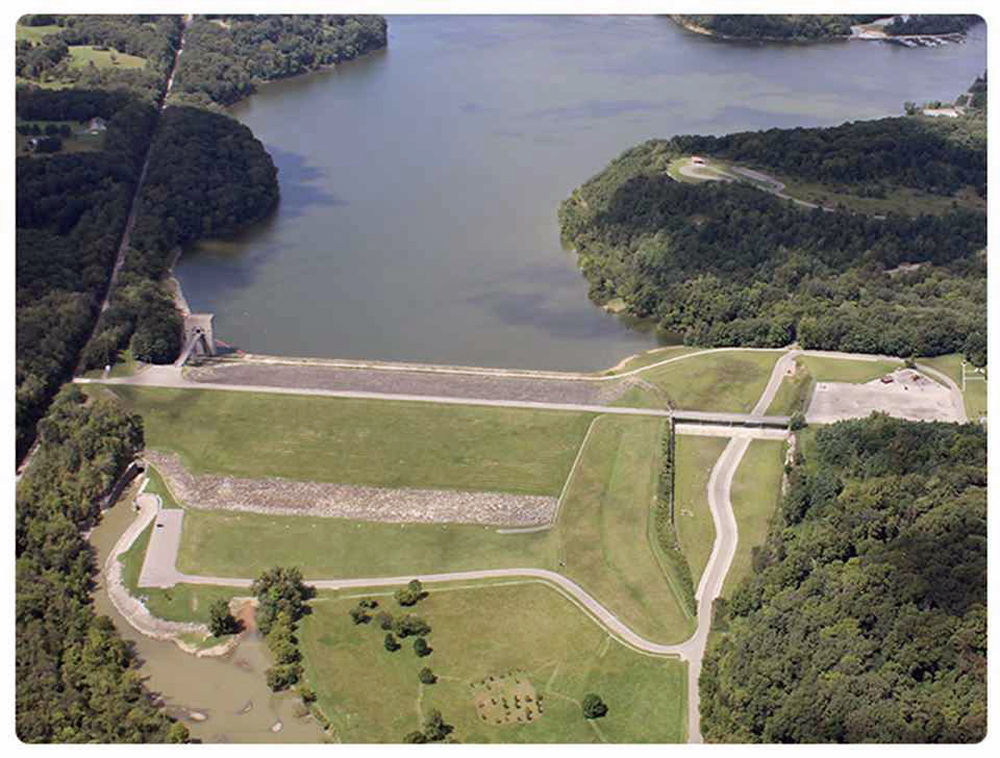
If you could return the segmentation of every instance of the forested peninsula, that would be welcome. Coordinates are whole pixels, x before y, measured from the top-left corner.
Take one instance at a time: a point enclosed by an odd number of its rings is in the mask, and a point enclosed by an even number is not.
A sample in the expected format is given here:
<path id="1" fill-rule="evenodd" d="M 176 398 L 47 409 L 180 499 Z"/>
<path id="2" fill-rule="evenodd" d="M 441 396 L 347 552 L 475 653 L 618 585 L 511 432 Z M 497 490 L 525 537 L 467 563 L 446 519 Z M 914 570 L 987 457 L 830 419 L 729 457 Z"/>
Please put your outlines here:
<path id="1" fill-rule="evenodd" d="M 71 384 L 52 399 L 74 372 L 116 363 L 124 354 L 148 362 L 173 362 L 180 348 L 182 321 L 165 278 L 180 247 L 197 239 L 232 233 L 272 213 L 280 195 L 273 161 L 249 129 L 221 111 L 223 106 L 251 93 L 257 83 L 344 61 L 385 44 L 385 21 L 380 17 L 326 16 L 195 17 L 186 29 L 181 15 L 38 15 L 22 17 L 17 24 L 16 303 L 16 457 L 20 462 L 38 436 L 37 452 L 16 491 L 16 732 L 24 742 L 177 742 L 189 739 L 187 729 L 156 708 L 142 684 L 135 657 L 106 617 L 97 617 L 90 596 L 97 567 L 82 530 L 99 520 L 99 504 L 143 445 L 142 421 L 109 402 L 89 400 Z M 135 224 L 106 311 L 100 312 L 131 211 Z M 179 59 L 175 78 L 185 82 L 167 97 L 168 76 Z M 229 84 L 218 89 L 216 75 Z"/>
<path id="2" fill-rule="evenodd" d="M 848 123 L 834 128 L 773 129 L 718 137 L 684 136 L 646 142 L 625 152 L 563 202 L 559 215 L 564 242 L 575 249 L 595 303 L 616 302 L 634 316 L 652 319 L 665 329 L 683 333 L 687 345 L 777 347 L 797 342 L 804 348 L 910 356 L 964 352 L 979 363 L 985 360 L 986 298 L 986 215 L 980 203 L 985 195 L 986 161 L 985 113 L 976 112 L 955 120 L 914 116 Z M 846 197 L 883 198 L 884 213 L 860 213 L 843 206 L 811 209 L 748 181 L 689 181 L 675 169 L 692 157 L 724 166 L 765 171 L 782 182 L 833 190 Z"/>
<path id="3" fill-rule="evenodd" d="M 850 37 L 854 26 L 868 24 L 879 19 L 889 18 L 888 14 L 719 14 L 715 15 L 671 15 L 675 22 L 691 31 L 732 40 L 789 41 L 805 42 Z M 881 29 L 887 36 L 910 35 L 938 35 L 963 33 L 976 24 L 982 22 L 982 18 L 974 15 L 940 14 L 912 14 L 895 17 Z"/>

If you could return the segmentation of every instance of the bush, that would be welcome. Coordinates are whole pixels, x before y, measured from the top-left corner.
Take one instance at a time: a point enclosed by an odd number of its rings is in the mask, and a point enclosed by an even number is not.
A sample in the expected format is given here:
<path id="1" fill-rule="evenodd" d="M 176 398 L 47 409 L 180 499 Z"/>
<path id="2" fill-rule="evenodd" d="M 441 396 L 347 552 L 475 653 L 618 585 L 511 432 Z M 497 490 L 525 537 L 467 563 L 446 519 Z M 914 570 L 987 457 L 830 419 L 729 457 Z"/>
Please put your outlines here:
<path id="1" fill-rule="evenodd" d="M 266 679 L 268 687 L 275 692 L 282 691 L 299 681 L 302 673 L 302 668 L 300 664 L 296 663 L 290 664 L 278 664 L 266 670 Z"/>
<path id="2" fill-rule="evenodd" d="M 421 582 L 415 578 L 409 582 L 407 587 L 396 591 L 394 596 L 398 603 L 403 606 L 412 606 L 427 595 L 423 590 Z"/>
<path id="3" fill-rule="evenodd" d="M 608 707 L 598 695 L 593 693 L 588 693 L 584 698 L 582 704 L 582 708 L 585 718 L 590 719 L 594 719 L 604 717 L 608 711 Z"/>
<path id="4" fill-rule="evenodd" d="M 401 645 L 393 634 L 390 632 L 385 635 L 384 644 L 385 649 L 390 652 L 394 652 L 400 649 Z"/>
<path id="5" fill-rule="evenodd" d="M 349 613 L 355 625 L 358 625 L 367 623 L 371 620 L 371 616 L 367 614 L 364 608 L 359 606 L 351 609 Z"/>
<path id="6" fill-rule="evenodd" d="M 393 617 L 389 612 L 381 611 L 375 617 L 381 629 L 387 631 L 391 631 L 394 626 L 394 621 Z"/>
<path id="7" fill-rule="evenodd" d="M 434 684 L 437 680 L 437 678 L 429 667 L 423 667 L 418 674 L 419 681 L 424 684 Z"/>
<path id="8" fill-rule="evenodd" d="M 220 598 L 212 603 L 209 610 L 210 617 L 209 626 L 210 631 L 214 636 L 219 637 L 226 635 L 233 634 L 239 631 L 239 623 L 232 615 L 229 610 L 228 602 L 224 599 Z"/>
<path id="9" fill-rule="evenodd" d="M 790 417 L 789 424 L 789 430 L 796 431 L 805 428 L 807 425 L 804 414 L 800 412 L 796 412 Z"/>
<path id="10" fill-rule="evenodd" d="M 425 657 L 431 654 L 432 650 L 426 641 L 423 637 L 417 637 L 414 641 L 413 649 L 418 657 Z"/>
<path id="11" fill-rule="evenodd" d="M 431 627 L 421 618 L 412 615 L 408 615 L 395 621 L 393 627 L 393 631 L 398 635 L 403 638 L 410 636 L 423 636 L 430 633 Z"/>

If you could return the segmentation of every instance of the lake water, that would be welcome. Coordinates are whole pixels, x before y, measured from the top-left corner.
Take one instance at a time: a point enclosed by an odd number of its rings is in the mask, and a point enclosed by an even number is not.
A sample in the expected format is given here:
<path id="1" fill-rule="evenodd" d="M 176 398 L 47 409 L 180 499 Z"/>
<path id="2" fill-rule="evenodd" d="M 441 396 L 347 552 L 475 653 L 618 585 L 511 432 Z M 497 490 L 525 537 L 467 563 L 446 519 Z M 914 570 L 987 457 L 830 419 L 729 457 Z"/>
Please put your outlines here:
<path id="1" fill-rule="evenodd" d="M 647 138 L 774 127 L 832 125 L 848 120 L 901 114 L 903 101 L 951 100 L 986 69 L 985 26 L 975 27 L 966 43 L 921 50 L 861 40 L 802 45 L 728 43 L 685 32 L 664 17 L 391 17 L 388 48 L 332 70 L 271 84 L 231 111 L 260 137 L 280 169 L 281 203 L 274 217 L 232 241 L 204 243 L 185 253 L 176 270 L 192 309 L 216 313 L 216 335 L 244 350 L 260 353 L 570 370 L 598 370 L 663 339 L 593 306 L 573 254 L 560 248 L 556 210 L 568 193 L 623 150 Z"/>

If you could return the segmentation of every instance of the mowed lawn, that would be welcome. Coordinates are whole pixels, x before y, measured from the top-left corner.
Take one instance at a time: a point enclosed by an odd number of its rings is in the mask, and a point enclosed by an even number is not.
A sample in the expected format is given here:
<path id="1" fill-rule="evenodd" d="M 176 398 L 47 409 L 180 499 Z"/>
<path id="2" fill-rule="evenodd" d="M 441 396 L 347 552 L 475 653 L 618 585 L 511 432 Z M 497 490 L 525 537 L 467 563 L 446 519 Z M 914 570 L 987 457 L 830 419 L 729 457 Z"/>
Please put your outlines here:
<path id="1" fill-rule="evenodd" d="M 389 654 L 383 647 L 384 633 L 376 623 L 355 626 L 347 614 L 359 597 L 322 595 L 311 603 L 314 611 L 303 620 L 299 633 L 308 684 L 318 693 L 318 704 L 331 723 L 338 742 L 393 743 L 422 726 L 422 718 L 434 707 L 454 729 L 452 736 L 463 743 L 574 743 L 627 742 L 667 743 L 682 741 L 686 712 L 686 666 L 678 660 L 643 655 L 623 646 L 556 590 L 536 582 L 447 589 L 435 587 L 411 612 L 425 619 L 433 629 L 426 639 L 434 652 L 418 659 L 408 638 L 400 650 Z M 499 725 L 482 721 L 475 703 L 473 683 L 508 673 L 527 678 L 542 701 L 543 712 L 530 723 Z M 597 692 L 610 707 L 607 715 L 594 723 L 584 719 L 579 703 L 588 692 Z M 397 615 L 402 611 L 383 587 L 375 597 L 386 610 Z M 422 685 L 416 675 L 426 665 L 439 677 L 435 684 Z"/>
<path id="2" fill-rule="evenodd" d="M 738 530 L 738 544 L 731 567 L 724 582 L 722 595 L 730 599 L 734 590 L 745 577 L 749 576 L 752 570 L 752 552 L 754 547 L 762 546 L 766 539 L 770 520 L 779 505 L 784 462 L 784 442 L 779 440 L 753 440 L 738 467 L 731 487 L 731 499 Z"/>
<path id="3" fill-rule="evenodd" d="M 813 379 L 818 382 L 832 382 L 865 383 L 903 367 L 903 361 L 898 359 L 878 360 L 864 360 L 846 359 L 812 356 L 800 356 L 797 360 L 805 365 Z"/>
<path id="4" fill-rule="evenodd" d="M 710 556 L 715 538 L 715 529 L 707 498 L 707 486 L 712 470 L 729 441 L 725 438 L 676 435 L 675 450 L 676 469 L 675 474 L 675 517 L 678 539 L 692 572 L 693 583 L 696 589 Z"/>
<path id="5" fill-rule="evenodd" d="M 657 642 L 676 642 L 687 638 L 694 629 L 694 621 L 685 615 L 670 584 L 671 578 L 657 559 L 651 522 L 660 465 L 660 444 L 664 419 L 603 416 L 596 420 L 566 494 L 555 531 L 558 538 L 560 566 L 557 570 L 576 582 L 639 634 Z"/>
<path id="6" fill-rule="evenodd" d="M 147 448 L 176 451 L 193 474 L 210 473 L 256 478 L 273 476 L 296 480 L 391 487 L 492 491 L 558 496 L 593 414 L 392 401 L 365 400 L 259 393 L 115 386 L 113 391 L 144 418 Z"/>
<path id="7" fill-rule="evenodd" d="M 784 351 L 725 351 L 697 355 L 642 372 L 640 376 L 646 381 L 657 386 L 669 397 L 672 407 L 679 409 L 720 412 L 750 412 L 759 399 L 770 377 L 774 364 Z"/>
<path id="8" fill-rule="evenodd" d="M 495 527 L 448 524 L 392 524 L 317 517 L 281 516 L 187 509 L 177 564 L 179 571 L 190 574 L 238 578 L 250 578 L 275 565 L 299 566 L 307 579 L 363 578 L 501 568 L 537 567 L 555 569 L 556 548 L 552 532 L 498 534 Z"/>

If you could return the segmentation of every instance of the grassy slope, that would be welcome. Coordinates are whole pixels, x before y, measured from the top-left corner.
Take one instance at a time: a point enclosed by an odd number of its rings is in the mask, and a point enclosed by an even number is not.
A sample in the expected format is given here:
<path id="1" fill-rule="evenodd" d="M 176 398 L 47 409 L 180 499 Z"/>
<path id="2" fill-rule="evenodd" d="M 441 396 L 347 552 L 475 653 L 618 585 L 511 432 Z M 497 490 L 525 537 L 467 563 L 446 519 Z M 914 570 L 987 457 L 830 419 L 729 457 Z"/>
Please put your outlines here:
<path id="1" fill-rule="evenodd" d="M 141 68 L 147 63 L 145 58 L 115 51 L 113 61 L 111 50 L 97 50 L 91 45 L 75 45 L 69 47 L 69 62 L 71 67 L 78 68 L 87 68 L 92 61 L 97 68 Z"/>
<path id="2" fill-rule="evenodd" d="M 16 24 L 16 40 L 27 39 L 34 43 L 40 42 L 45 35 L 54 34 L 64 28 L 56 24 L 41 26 L 28 26 Z"/>
<path id="3" fill-rule="evenodd" d="M 988 413 L 987 393 L 987 381 L 976 379 L 967 379 L 965 392 L 963 394 L 966 412 L 970 420 L 976 420 Z M 922 358 L 917 361 L 948 375 L 961 389 L 962 383 L 962 372 L 961 365 L 963 358 L 959 353 L 931 358 Z M 968 371 L 967 376 L 972 373 Z"/>
<path id="4" fill-rule="evenodd" d="M 567 494 L 556 531 L 559 541 L 559 558 L 566 564 L 558 570 L 582 586 L 641 635 L 660 641 L 680 641 L 693 631 L 693 621 L 686 617 L 648 540 L 651 511 L 656 493 L 662 420 L 604 416 L 597 420 Z"/>
<path id="5" fill-rule="evenodd" d="M 354 626 L 346 613 L 357 600 L 325 597 L 313 602 L 314 612 L 304 620 L 300 634 L 309 685 L 318 692 L 320 707 L 332 722 L 338 738 L 345 742 L 398 742 L 408 732 L 420 727 L 420 715 L 436 707 L 455 728 L 454 737 L 463 742 L 611 742 L 676 742 L 682 740 L 685 712 L 685 674 L 682 662 L 638 654 L 609 639 L 603 630 L 553 589 L 536 584 L 433 591 L 413 610 L 433 627 L 428 640 L 434 652 L 425 659 L 416 658 L 407 639 L 402 649 L 390 654 L 382 647 L 384 632 L 375 625 Z M 544 714 L 532 724 L 495 726 L 480 722 L 469 683 L 515 669 L 523 670 L 543 699 Z M 609 714 L 593 726 L 582 717 L 579 702 L 590 691 L 598 692 L 609 706 Z M 419 683 L 416 674 L 423 665 L 430 666 L 440 681 L 426 686 Z M 389 597 L 380 599 L 392 613 L 399 609 Z"/>
<path id="6" fill-rule="evenodd" d="M 371 577 L 510 567 L 554 567 L 556 551 L 552 533 L 499 534 L 491 527 L 469 525 L 385 524 L 338 519 L 187 510 L 177 567 L 185 573 L 234 577 L 252 577 L 274 565 L 300 566 L 307 578 Z"/>
<path id="7" fill-rule="evenodd" d="M 731 491 L 731 496 L 738 529 L 738 544 L 732 564 L 723 586 L 722 596 L 730 598 L 733 590 L 752 570 L 752 549 L 763 544 L 766 538 L 770 519 L 779 503 L 784 461 L 784 441 L 753 440 L 735 474 Z"/>
<path id="8" fill-rule="evenodd" d="M 797 412 L 804 412 L 810 400 L 815 383 L 815 380 L 801 361 L 797 359 L 794 377 L 784 377 L 774 398 L 766 413 L 772 415 L 791 415 Z"/>
<path id="9" fill-rule="evenodd" d="M 711 471 L 729 441 L 724 438 L 677 435 L 676 443 L 675 509 L 678 538 L 692 571 L 692 579 L 696 588 L 709 558 L 715 538 L 715 530 L 707 499 L 707 486 Z"/>
<path id="10" fill-rule="evenodd" d="M 191 473 L 213 473 L 247 477 L 277 476 L 298 480 L 381 486 L 497 491 L 558 496 L 592 415 L 574 413 L 237 392 L 122 387 L 113 388 L 128 407 L 144 416 L 147 446 L 178 452 Z"/>
<path id="11" fill-rule="evenodd" d="M 640 368 L 665 360 L 696 352 L 703 348 L 683 346 L 669 346 L 653 349 L 634 355 L 624 360 L 617 366 L 604 372 L 607 375 L 617 375 Z"/>
<path id="12" fill-rule="evenodd" d="M 149 480 L 145 491 L 153 494 L 160 495 L 162 506 L 169 509 L 176 509 L 181 507 L 174 498 L 157 470 L 152 466 L 147 466 L 146 474 Z"/>
<path id="13" fill-rule="evenodd" d="M 655 491 L 659 459 L 660 420 L 604 416 L 597 422 L 568 490 L 556 528 L 546 532 L 498 534 L 494 528 L 468 525 L 382 524 L 336 519 L 188 510 L 177 565 L 184 573 L 248 578 L 273 565 L 300 565 L 307 578 L 370 577 L 497 568 L 539 567 L 562 572 L 582 586 L 640 633 L 663 642 L 678 641 L 691 632 L 691 622 L 685 618 L 647 540 L 648 521 Z"/>
<path id="14" fill-rule="evenodd" d="M 770 351 L 732 351 L 708 353 L 649 370 L 641 374 L 643 379 L 661 388 L 669 396 L 672 406 L 684 410 L 750 412 L 765 388 L 775 362 L 784 351 Z"/>

